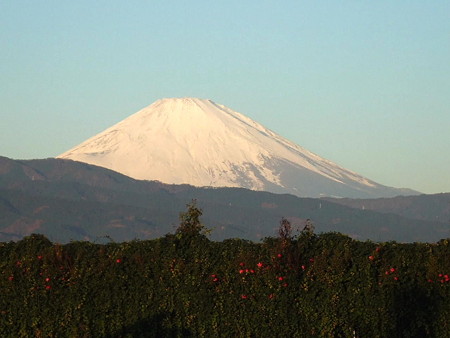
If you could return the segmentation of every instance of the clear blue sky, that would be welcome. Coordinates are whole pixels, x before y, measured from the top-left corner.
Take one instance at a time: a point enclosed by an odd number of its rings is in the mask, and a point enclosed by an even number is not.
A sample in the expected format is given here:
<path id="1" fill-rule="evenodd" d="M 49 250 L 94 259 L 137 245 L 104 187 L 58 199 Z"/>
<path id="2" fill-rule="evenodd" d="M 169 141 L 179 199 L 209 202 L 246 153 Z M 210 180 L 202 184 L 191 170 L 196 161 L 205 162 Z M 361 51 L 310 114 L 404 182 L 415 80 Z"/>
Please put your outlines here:
<path id="1" fill-rule="evenodd" d="M 444 1 L 226 1 L 40 1 L 2 0 L 0 4 L 0 155 L 18 159 L 54 157 L 160 98 L 190 96 L 211 99 L 247 115 L 269 128 L 321 156 L 385 185 L 411 188 L 427 193 L 450 192 L 450 1 Z"/>

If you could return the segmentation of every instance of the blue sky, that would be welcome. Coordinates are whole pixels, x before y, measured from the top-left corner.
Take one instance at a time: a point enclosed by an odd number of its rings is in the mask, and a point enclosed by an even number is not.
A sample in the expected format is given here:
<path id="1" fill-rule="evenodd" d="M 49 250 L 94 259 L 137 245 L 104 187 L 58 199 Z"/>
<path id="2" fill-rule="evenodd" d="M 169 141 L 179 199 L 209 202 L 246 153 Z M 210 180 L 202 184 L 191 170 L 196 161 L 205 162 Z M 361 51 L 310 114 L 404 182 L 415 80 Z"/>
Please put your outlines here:
<path id="1" fill-rule="evenodd" d="M 18 159 L 44 158 L 56 156 L 160 98 L 189 96 L 212 99 L 246 115 L 313 152 L 385 185 L 411 188 L 427 193 L 450 192 L 450 1 L 217 1 L 36 1 L 6 0 L 0 2 L 0 155 Z"/>

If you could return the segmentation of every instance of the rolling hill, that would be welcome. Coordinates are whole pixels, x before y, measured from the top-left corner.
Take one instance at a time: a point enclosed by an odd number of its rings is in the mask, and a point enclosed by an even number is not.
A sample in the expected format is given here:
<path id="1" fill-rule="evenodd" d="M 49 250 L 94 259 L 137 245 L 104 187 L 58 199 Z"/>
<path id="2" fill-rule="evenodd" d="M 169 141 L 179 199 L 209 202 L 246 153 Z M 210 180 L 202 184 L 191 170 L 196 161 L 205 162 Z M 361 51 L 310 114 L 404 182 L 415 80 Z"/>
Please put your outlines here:
<path id="1" fill-rule="evenodd" d="M 450 225 L 444 222 L 409 218 L 392 213 L 382 213 L 370 210 L 357 209 L 328 200 L 309 198 L 300 198 L 293 195 L 254 191 L 241 188 L 199 188 L 188 185 L 169 185 L 154 181 L 139 181 L 107 169 L 75 161 L 59 159 L 26 160 L 16 160 L 0 157 L 0 241 L 16 240 L 32 233 L 42 233 L 53 241 L 62 242 L 73 240 L 101 241 L 106 235 L 116 241 L 155 238 L 174 231 L 178 224 L 178 215 L 193 198 L 204 211 L 202 219 L 206 226 L 213 229 L 211 239 L 218 240 L 237 237 L 257 241 L 267 236 L 274 236 L 282 217 L 286 218 L 300 230 L 308 219 L 312 220 L 317 232 L 337 231 L 361 240 L 386 241 L 394 240 L 403 242 L 426 241 L 430 242 L 449 237 Z"/>

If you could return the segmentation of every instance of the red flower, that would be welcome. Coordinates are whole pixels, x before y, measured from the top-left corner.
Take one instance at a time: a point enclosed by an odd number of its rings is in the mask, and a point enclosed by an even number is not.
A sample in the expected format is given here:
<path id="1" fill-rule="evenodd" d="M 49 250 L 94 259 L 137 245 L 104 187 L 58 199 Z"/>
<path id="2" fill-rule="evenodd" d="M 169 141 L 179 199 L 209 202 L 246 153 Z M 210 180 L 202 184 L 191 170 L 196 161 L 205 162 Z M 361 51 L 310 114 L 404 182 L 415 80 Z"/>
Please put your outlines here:
<path id="1" fill-rule="evenodd" d="M 434 281 L 432 279 L 428 279 L 428 283 L 429 281 L 430 283 Z"/>
<path id="2" fill-rule="evenodd" d="M 46 280 L 44 281 L 49 282 L 50 280 L 50 278 L 48 277 L 44 279 Z"/>
<path id="3" fill-rule="evenodd" d="M 243 266 L 246 264 L 243 262 L 242 262 L 238 265 Z"/>
<path id="4" fill-rule="evenodd" d="M 302 270 L 305 270 L 306 269 L 305 265 L 303 265 L 301 266 Z"/>
<path id="5" fill-rule="evenodd" d="M 273 294 L 269 294 L 268 297 L 269 299 L 273 299 L 275 295 L 272 293 Z"/>
<path id="6" fill-rule="evenodd" d="M 283 257 L 282 256 L 282 254 L 280 253 L 276 256 L 279 258 Z"/>
<path id="7" fill-rule="evenodd" d="M 213 277 L 213 278 L 217 276 L 214 274 L 212 274 L 211 277 Z"/>
<path id="8" fill-rule="evenodd" d="M 122 260 L 118 258 L 117 260 L 116 258 L 116 263 L 121 263 L 122 261 Z"/>
<path id="9" fill-rule="evenodd" d="M 50 290 L 51 288 L 51 286 L 50 285 L 46 285 L 45 288 L 46 290 Z"/>
<path id="10" fill-rule="evenodd" d="M 380 247 L 377 247 L 376 250 L 376 252 L 379 252 L 380 251 Z"/>
<path id="11" fill-rule="evenodd" d="M 285 283 L 284 282 L 283 287 L 287 287 L 288 285 L 288 283 Z"/>
<path id="12" fill-rule="evenodd" d="M 257 263 L 257 265 L 259 268 L 263 267 L 263 263 L 262 262 L 258 262 L 260 263 Z"/>
<path id="13" fill-rule="evenodd" d="M 396 276 L 395 275 L 394 280 L 398 281 L 400 279 Z"/>
<path id="14" fill-rule="evenodd" d="M 12 281 L 14 278 L 14 276 L 9 276 L 8 279 L 10 281 Z"/>
<path id="15" fill-rule="evenodd" d="M 370 259 L 368 260 L 373 260 L 374 259 L 374 255 L 373 257 L 372 255 L 368 257 Z"/>
<path id="16" fill-rule="evenodd" d="M 255 270 L 252 269 L 248 271 L 250 271 L 250 273 L 255 273 Z"/>
<path id="17" fill-rule="evenodd" d="M 245 272 L 245 271 L 241 269 L 240 271 L 239 269 L 239 273 L 242 274 Z"/>
<path id="18" fill-rule="evenodd" d="M 42 260 L 43 257 L 40 255 L 38 256 L 37 257 L 38 260 Z"/>
<path id="19" fill-rule="evenodd" d="M 314 258 L 310 258 L 309 262 L 310 260 L 310 262 L 314 262 Z"/>
<path id="20" fill-rule="evenodd" d="M 391 268 L 390 270 L 391 272 L 395 272 L 395 268 Z"/>
<path id="21" fill-rule="evenodd" d="M 247 295 L 242 294 L 241 297 L 243 299 L 247 299 L 248 298 Z"/>
<path id="22" fill-rule="evenodd" d="M 215 278 L 214 277 L 213 282 L 217 282 L 218 280 L 218 278 Z"/>
<path id="23" fill-rule="evenodd" d="M 281 281 L 284 279 L 284 278 L 280 276 L 279 278 L 278 276 L 278 280 Z"/>

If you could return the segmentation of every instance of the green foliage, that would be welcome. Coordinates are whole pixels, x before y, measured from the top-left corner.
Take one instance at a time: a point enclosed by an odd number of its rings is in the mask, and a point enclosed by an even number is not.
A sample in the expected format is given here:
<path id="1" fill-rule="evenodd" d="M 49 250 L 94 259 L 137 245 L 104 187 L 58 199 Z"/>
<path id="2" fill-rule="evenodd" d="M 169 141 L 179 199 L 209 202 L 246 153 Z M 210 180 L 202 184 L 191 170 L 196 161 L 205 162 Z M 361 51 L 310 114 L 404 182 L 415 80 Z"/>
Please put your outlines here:
<path id="1" fill-rule="evenodd" d="M 188 237 L 204 235 L 210 232 L 207 228 L 201 223 L 200 218 L 203 214 L 201 209 L 197 207 L 195 198 L 190 204 L 186 205 L 187 211 L 183 213 L 180 213 L 180 224 L 176 231 L 177 237 L 180 238 L 184 236 L 190 236 Z"/>
<path id="2" fill-rule="evenodd" d="M 58 337 L 62 336 L 85 337 L 179 337 L 190 336 L 213 337 L 221 336 L 258 337 L 450 337 L 450 279 L 449 240 L 443 240 L 435 244 L 412 244 L 359 242 L 338 233 L 315 234 L 303 231 L 298 237 L 268 238 L 261 244 L 233 238 L 222 242 L 209 241 L 202 233 L 204 229 L 200 221 L 201 211 L 193 202 L 180 217 L 180 231 L 154 240 L 101 244 L 74 242 L 65 245 L 53 244 L 41 235 L 32 235 L 18 242 L 0 243 L 0 337 Z"/>
<path id="3" fill-rule="evenodd" d="M 196 199 L 191 202 L 192 203 L 187 205 L 188 210 L 184 213 L 180 213 L 180 226 L 176 232 L 193 232 L 198 233 L 203 227 L 200 221 L 200 216 L 202 215 L 202 211 L 196 206 Z"/>
<path id="4" fill-rule="evenodd" d="M 279 238 L 281 241 L 281 245 L 284 247 L 290 245 L 293 238 L 292 231 L 292 226 L 290 222 L 286 219 L 282 218 L 280 222 L 280 225 L 278 231 Z"/>

